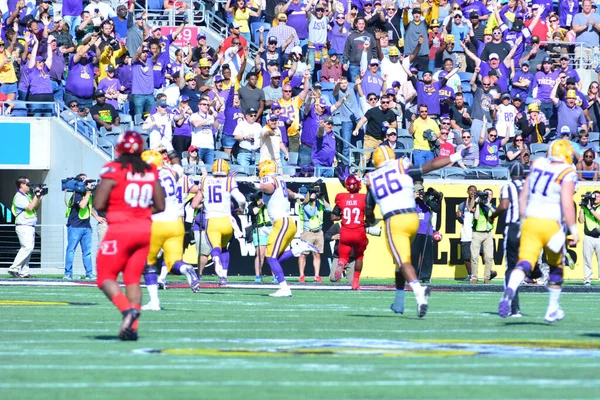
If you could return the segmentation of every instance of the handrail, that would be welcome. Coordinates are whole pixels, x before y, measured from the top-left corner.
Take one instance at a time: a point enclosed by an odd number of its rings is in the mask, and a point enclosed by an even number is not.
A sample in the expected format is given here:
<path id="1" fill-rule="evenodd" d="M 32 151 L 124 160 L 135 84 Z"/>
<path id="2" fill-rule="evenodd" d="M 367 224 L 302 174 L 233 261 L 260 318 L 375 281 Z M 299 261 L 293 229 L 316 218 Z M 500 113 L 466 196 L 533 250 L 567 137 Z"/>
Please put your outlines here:
<path id="1" fill-rule="evenodd" d="M 592 52 L 592 56 L 591 56 L 589 61 L 584 60 L 584 51 L 579 51 L 579 57 L 575 58 L 577 54 L 577 51 L 565 53 L 581 68 L 592 68 L 600 64 L 600 55 L 598 52 L 594 52 L 594 47 L 587 43 L 583 42 L 562 42 L 542 41 L 541 43 L 546 46 L 546 52 L 549 47 L 555 46 L 568 48 L 572 46 L 576 47 L 580 47 L 587 50 Z"/>

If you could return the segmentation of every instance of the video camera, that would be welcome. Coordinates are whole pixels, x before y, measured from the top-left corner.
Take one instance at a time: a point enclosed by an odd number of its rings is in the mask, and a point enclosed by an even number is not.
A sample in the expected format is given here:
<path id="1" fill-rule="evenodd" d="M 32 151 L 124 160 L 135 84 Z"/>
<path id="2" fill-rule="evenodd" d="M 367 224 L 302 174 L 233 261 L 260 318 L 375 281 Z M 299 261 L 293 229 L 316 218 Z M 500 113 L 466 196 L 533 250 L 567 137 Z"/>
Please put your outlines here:
<path id="1" fill-rule="evenodd" d="M 437 191 L 431 187 L 425 192 L 420 189 L 419 193 L 425 203 L 430 208 L 432 212 L 438 213 L 441 208 L 441 202 L 443 198 L 443 193 Z"/>
<path id="2" fill-rule="evenodd" d="M 30 185 L 31 189 L 32 192 L 38 197 L 44 196 L 44 195 L 48 194 L 48 188 L 46 184 L 34 184 Z"/>
<path id="3" fill-rule="evenodd" d="M 590 192 L 586 192 L 586 193 L 582 195 L 582 200 L 581 200 L 579 205 L 580 207 L 584 207 L 586 208 L 591 206 L 594 204 L 596 196 L 594 193 Z"/>
<path id="4" fill-rule="evenodd" d="M 86 192 L 92 192 L 97 188 L 98 181 L 94 179 L 88 179 L 84 180 L 80 178 L 71 178 L 64 178 L 61 182 L 62 191 L 73 192 L 85 195 Z"/>
<path id="5" fill-rule="evenodd" d="M 309 197 L 313 194 L 315 194 L 317 198 L 321 198 L 323 194 L 322 190 L 321 189 L 321 185 L 323 181 L 324 180 L 320 179 L 309 186 L 303 185 L 299 188 L 298 193 L 304 195 L 308 195 Z"/>
<path id="6" fill-rule="evenodd" d="M 488 193 L 485 191 L 477 191 L 475 194 L 475 202 L 481 205 L 486 205 L 488 202 Z"/>

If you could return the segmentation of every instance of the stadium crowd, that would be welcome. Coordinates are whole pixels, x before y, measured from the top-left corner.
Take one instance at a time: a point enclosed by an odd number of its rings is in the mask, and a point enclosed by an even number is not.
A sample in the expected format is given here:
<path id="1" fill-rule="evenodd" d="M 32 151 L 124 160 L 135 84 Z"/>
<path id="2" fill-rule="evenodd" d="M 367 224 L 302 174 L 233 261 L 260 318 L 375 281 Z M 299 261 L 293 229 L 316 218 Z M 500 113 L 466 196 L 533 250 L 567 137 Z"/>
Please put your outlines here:
<path id="1" fill-rule="evenodd" d="M 575 163 L 581 180 L 598 180 L 599 83 L 595 81 L 585 86 L 576 69 L 594 70 L 599 45 L 600 15 L 592 1 L 500 1 L 456 0 L 411 1 L 349 0 L 229 1 L 214 8 L 228 23 L 228 35 L 215 50 L 207 45 L 207 26 L 200 26 L 196 40 L 179 48 L 175 43 L 188 22 L 183 13 L 190 4 L 183 1 L 114 2 L 65 0 L 20 1 L 8 0 L 4 4 L 0 49 L 0 101 L 5 101 L 3 114 L 10 114 L 17 100 L 36 102 L 59 101 L 77 117 L 90 120 L 102 135 L 116 138 L 126 120 L 148 135 L 151 149 L 161 145 L 183 155 L 190 174 L 196 171 L 195 165 L 212 165 L 215 155 L 228 158 L 245 168 L 268 158 L 281 167 L 289 163 L 302 168 L 301 175 L 332 176 L 334 165 L 356 163 L 369 167 L 372 150 L 384 143 L 401 155 L 411 154 L 415 165 L 460 151 L 471 142 L 467 157 L 450 167 L 455 176 L 480 177 L 491 169 L 518 161 L 527 167 L 535 157 L 544 155 L 548 142 L 555 137 L 569 138 L 576 151 Z M 156 11 L 176 7 L 178 28 L 166 36 L 160 26 L 165 19 L 150 20 L 142 8 Z"/>

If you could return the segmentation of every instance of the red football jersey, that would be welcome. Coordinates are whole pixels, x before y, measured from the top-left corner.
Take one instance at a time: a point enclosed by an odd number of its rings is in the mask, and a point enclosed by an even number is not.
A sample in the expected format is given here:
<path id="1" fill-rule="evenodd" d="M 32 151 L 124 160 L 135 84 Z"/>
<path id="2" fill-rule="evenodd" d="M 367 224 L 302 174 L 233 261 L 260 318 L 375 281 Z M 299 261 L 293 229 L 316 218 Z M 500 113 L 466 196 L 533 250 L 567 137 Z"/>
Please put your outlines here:
<path id="1" fill-rule="evenodd" d="M 366 194 L 358 193 L 340 193 L 336 195 L 335 202 L 340 211 L 341 223 L 343 229 L 364 229 L 365 220 L 364 211 L 366 207 Z"/>
<path id="2" fill-rule="evenodd" d="M 114 161 L 106 164 L 103 168 L 100 174 L 101 179 L 111 179 L 117 182 L 116 186 L 112 190 L 109 199 L 106 218 L 109 226 L 115 224 L 131 223 L 134 229 L 138 224 L 146 222 L 151 225 L 151 218 L 152 214 L 151 207 L 155 185 L 158 178 L 158 171 L 154 165 L 151 165 L 152 169 L 144 174 L 132 173 L 130 169 L 124 169 L 119 162 Z"/>

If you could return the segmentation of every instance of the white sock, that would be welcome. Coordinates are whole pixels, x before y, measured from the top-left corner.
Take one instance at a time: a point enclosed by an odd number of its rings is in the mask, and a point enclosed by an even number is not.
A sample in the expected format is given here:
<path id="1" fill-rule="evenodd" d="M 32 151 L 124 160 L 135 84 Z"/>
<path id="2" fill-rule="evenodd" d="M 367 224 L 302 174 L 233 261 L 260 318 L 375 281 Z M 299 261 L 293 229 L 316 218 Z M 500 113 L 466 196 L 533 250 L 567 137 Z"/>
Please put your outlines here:
<path id="1" fill-rule="evenodd" d="M 525 274 L 523 270 L 516 268 L 511 273 L 508 284 L 508 288 L 512 289 L 514 294 L 517 290 L 523 281 L 525 277 Z"/>
<path id="2" fill-rule="evenodd" d="M 150 285 L 147 285 L 147 289 L 150 300 L 148 301 L 153 304 L 159 304 L 158 289 L 158 285 L 154 284 Z"/>
<path id="3" fill-rule="evenodd" d="M 158 280 L 160 282 L 165 282 L 168 274 L 168 269 L 166 266 L 162 266 L 161 269 L 161 271 Z"/>
<path id="4" fill-rule="evenodd" d="M 418 299 L 419 297 L 423 292 L 423 288 L 419 281 L 417 280 L 414 281 L 409 283 L 409 284 L 412 289 L 414 293 L 416 298 Z"/>
<path id="5" fill-rule="evenodd" d="M 279 283 L 280 289 L 289 289 L 287 282 L 287 281 L 283 280 L 285 281 Z"/>
<path id="6" fill-rule="evenodd" d="M 559 306 L 559 300 L 561 293 L 561 288 L 557 289 L 553 288 L 548 288 L 549 296 L 549 309 L 556 310 Z"/>
<path id="7" fill-rule="evenodd" d="M 192 282 L 192 277 L 190 273 L 190 268 L 192 268 L 192 266 L 186 265 L 180 268 L 181 273 L 185 276 L 187 281 L 190 286 Z"/>

